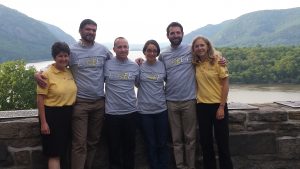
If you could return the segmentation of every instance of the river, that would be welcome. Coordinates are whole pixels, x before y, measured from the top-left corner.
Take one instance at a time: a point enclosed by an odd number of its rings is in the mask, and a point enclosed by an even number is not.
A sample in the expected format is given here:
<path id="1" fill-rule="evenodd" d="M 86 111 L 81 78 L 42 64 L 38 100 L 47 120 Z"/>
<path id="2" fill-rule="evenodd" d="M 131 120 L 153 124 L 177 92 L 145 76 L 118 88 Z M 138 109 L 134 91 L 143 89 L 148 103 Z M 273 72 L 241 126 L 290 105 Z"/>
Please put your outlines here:
<path id="1" fill-rule="evenodd" d="M 300 101 L 300 85 L 294 85 L 272 84 L 261 84 L 257 85 L 241 84 L 230 84 L 230 89 L 228 97 L 228 102 L 252 103 L 269 103 L 277 101 Z M 45 62 L 28 63 L 27 66 L 33 66 L 38 70 L 44 68 L 48 65 L 54 62 L 52 61 L 43 61 Z M 133 60 L 138 57 L 142 57 L 143 56 L 142 52 L 138 51 L 131 51 L 129 55 L 129 58 Z"/>

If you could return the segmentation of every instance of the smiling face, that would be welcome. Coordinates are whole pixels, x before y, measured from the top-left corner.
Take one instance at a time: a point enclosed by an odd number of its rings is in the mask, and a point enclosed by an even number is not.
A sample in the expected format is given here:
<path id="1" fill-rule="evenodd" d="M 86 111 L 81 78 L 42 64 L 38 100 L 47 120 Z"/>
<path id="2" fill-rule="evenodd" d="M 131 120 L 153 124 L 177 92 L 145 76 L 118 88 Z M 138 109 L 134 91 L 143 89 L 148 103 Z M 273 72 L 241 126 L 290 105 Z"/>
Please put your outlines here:
<path id="1" fill-rule="evenodd" d="M 86 43 L 90 44 L 94 43 L 94 42 L 96 35 L 97 26 L 93 24 L 88 24 L 86 25 L 79 31 L 81 36 L 82 41 L 84 41 Z"/>
<path id="2" fill-rule="evenodd" d="M 55 67 L 60 70 L 64 70 L 65 69 L 69 62 L 69 54 L 65 52 L 61 52 L 59 53 L 54 57 L 55 63 Z"/>
<path id="3" fill-rule="evenodd" d="M 146 58 L 147 62 L 151 63 L 155 63 L 156 62 L 156 58 L 158 55 L 158 51 L 157 47 L 153 44 L 149 44 L 146 49 L 144 53 Z"/>
<path id="4" fill-rule="evenodd" d="M 183 32 L 182 32 L 180 27 L 178 26 L 171 26 L 173 27 L 169 27 L 167 36 L 170 42 L 172 47 L 175 47 L 180 45 L 182 41 L 183 36 Z"/>
<path id="5" fill-rule="evenodd" d="M 120 60 L 126 60 L 129 53 L 129 48 L 128 41 L 124 38 L 117 38 L 114 43 L 114 45 L 113 49 L 116 54 L 116 58 Z"/>
<path id="6" fill-rule="evenodd" d="M 208 45 L 203 39 L 199 38 L 193 43 L 192 49 L 193 53 L 200 57 L 203 57 L 208 56 Z"/>

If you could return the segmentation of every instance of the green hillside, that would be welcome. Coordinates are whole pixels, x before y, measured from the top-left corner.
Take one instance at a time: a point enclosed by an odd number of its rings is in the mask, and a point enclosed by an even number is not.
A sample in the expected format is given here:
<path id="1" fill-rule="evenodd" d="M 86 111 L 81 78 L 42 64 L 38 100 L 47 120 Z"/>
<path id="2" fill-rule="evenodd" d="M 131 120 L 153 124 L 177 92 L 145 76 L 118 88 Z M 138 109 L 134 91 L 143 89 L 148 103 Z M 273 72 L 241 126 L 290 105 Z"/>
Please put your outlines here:
<path id="1" fill-rule="evenodd" d="M 191 43 L 194 37 L 200 35 L 206 36 L 213 42 L 216 47 L 253 47 L 260 46 L 264 47 L 283 46 L 300 46 L 300 8 L 296 8 L 279 10 L 266 10 L 249 13 L 232 20 L 228 20 L 216 25 L 208 25 L 186 34 L 183 41 L 186 43 Z M 27 62 L 46 60 L 49 60 L 50 56 L 50 47 L 52 43 L 59 40 L 67 42 L 69 44 L 75 43 L 74 38 L 64 32 L 59 28 L 44 22 L 33 19 L 15 10 L 6 7 L 0 4 L 0 63 L 10 60 L 24 59 Z M 140 49 L 143 45 L 131 45 L 132 49 Z M 160 46 L 163 48 L 166 44 Z"/>
<path id="2" fill-rule="evenodd" d="M 226 21 L 216 25 L 208 25 L 204 27 L 198 29 L 192 32 L 187 34 L 184 38 L 184 42 L 191 43 L 195 36 L 202 35 L 208 37 L 216 46 L 221 47 L 248 47 L 260 45 L 263 46 L 275 46 L 279 45 L 284 46 L 296 45 L 300 45 L 300 7 L 296 8 L 277 10 L 266 10 L 249 13 L 241 16 L 235 19 Z"/>
<path id="3" fill-rule="evenodd" d="M 15 10 L 6 7 L 0 4 L 0 62 L 1 63 L 8 60 L 24 59 L 26 61 L 49 60 L 51 57 L 50 47 L 54 42 L 59 40 L 64 41 L 70 44 L 75 42 L 74 38 L 69 35 L 65 33 L 57 27 L 34 19 L 27 16 Z"/>

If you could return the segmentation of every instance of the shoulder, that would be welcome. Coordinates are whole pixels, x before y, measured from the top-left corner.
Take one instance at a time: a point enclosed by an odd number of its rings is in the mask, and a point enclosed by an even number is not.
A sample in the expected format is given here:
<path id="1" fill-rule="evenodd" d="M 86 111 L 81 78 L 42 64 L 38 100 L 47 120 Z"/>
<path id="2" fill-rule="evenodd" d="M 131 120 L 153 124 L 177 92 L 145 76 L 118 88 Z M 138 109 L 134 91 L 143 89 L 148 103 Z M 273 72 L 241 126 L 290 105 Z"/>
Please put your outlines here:
<path id="1" fill-rule="evenodd" d="M 168 46 L 163 49 L 162 50 L 160 53 L 160 56 L 164 55 L 170 52 L 172 48 L 169 46 Z"/>
<path id="2" fill-rule="evenodd" d="M 51 64 L 48 66 L 47 67 L 43 72 L 44 73 L 49 73 L 47 74 L 54 72 L 56 69 L 54 65 L 54 64 L 55 63 Z"/>
<path id="3" fill-rule="evenodd" d="M 191 45 L 190 44 L 182 43 L 180 46 L 180 47 L 185 48 L 191 48 Z"/>
<path id="4" fill-rule="evenodd" d="M 157 66 L 165 68 L 163 67 L 165 67 L 162 61 L 158 60 L 157 61 Z"/>
<path id="5" fill-rule="evenodd" d="M 112 58 L 113 56 L 112 52 L 105 46 L 102 44 L 95 42 L 94 47 L 98 49 L 99 51 L 103 52 L 106 56 L 107 60 Z"/>
<path id="6" fill-rule="evenodd" d="M 111 57 L 110 59 L 105 62 L 105 65 L 110 64 L 112 64 L 116 62 L 116 61 L 115 57 Z"/>
<path id="7" fill-rule="evenodd" d="M 183 51 L 190 52 L 191 50 L 191 45 L 183 43 L 184 44 L 180 44 L 176 49 L 181 52 Z"/>
<path id="8" fill-rule="evenodd" d="M 50 65 L 46 68 L 48 69 L 45 69 L 42 73 L 42 75 L 48 78 L 52 75 L 56 74 L 55 73 L 55 69 L 53 64 Z"/>
<path id="9" fill-rule="evenodd" d="M 66 69 L 67 73 L 73 74 L 72 73 L 70 68 L 68 68 Z"/>
<path id="10" fill-rule="evenodd" d="M 69 45 L 71 52 L 73 50 L 81 47 L 79 43 L 80 42 L 76 42 L 76 43 Z"/>
<path id="11" fill-rule="evenodd" d="M 219 52 L 215 52 L 213 56 L 213 58 L 215 61 L 215 63 L 218 63 L 222 58 L 222 54 Z"/>
<path id="12" fill-rule="evenodd" d="M 109 51 L 109 49 L 105 46 L 104 45 L 97 42 L 96 43 L 95 41 L 94 46 L 98 48 L 103 48 L 101 49 Z"/>
<path id="13" fill-rule="evenodd" d="M 128 64 L 133 66 L 134 67 L 140 68 L 139 67 L 139 65 L 135 62 L 129 59 L 128 60 Z"/>
<path id="14" fill-rule="evenodd" d="M 132 71 L 137 72 L 140 70 L 140 66 L 136 63 L 133 61 L 129 59 L 128 59 L 124 65 L 123 63 L 123 68 L 128 71 Z"/>

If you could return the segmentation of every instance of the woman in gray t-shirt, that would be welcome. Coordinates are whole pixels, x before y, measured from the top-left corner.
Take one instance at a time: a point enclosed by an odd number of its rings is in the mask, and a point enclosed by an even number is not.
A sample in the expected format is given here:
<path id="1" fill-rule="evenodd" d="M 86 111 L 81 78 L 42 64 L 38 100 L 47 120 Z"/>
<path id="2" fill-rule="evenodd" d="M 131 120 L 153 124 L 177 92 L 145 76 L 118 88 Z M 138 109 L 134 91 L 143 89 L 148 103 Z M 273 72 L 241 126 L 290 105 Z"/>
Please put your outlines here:
<path id="1" fill-rule="evenodd" d="M 140 67 L 137 100 L 138 98 L 138 104 L 139 120 L 141 124 L 141 128 L 146 142 L 148 158 L 150 166 L 150 169 L 163 169 L 168 168 L 168 158 L 169 158 L 167 145 L 168 131 L 168 119 L 166 101 L 164 87 L 164 81 L 166 77 L 166 73 L 164 64 L 155 58 L 160 54 L 160 48 L 158 44 L 155 40 L 148 40 L 145 44 L 143 48 L 143 52 L 146 58 L 146 62 L 143 63 Z"/>

